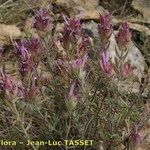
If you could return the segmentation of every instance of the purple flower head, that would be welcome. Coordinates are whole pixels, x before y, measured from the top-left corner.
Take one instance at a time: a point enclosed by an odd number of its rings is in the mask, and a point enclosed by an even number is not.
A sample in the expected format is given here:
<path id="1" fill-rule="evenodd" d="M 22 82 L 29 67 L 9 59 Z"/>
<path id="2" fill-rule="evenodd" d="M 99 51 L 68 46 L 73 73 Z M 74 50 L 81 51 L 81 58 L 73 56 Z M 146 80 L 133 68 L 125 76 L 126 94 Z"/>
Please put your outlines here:
<path id="1" fill-rule="evenodd" d="M 29 41 L 25 41 L 21 40 L 19 42 L 15 42 L 14 45 L 16 52 L 17 56 L 18 55 L 20 59 L 20 64 L 19 71 L 21 75 L 21 76 L 25 76 L 26 74 L 31 72 L 34 66 L 34 64 L 31 58 L 33 55 L 32 53 L 32 56 L 29 52 L 28 48 L 32 48 L 32 50 L 35 50 L 36 46 L 36 44 L 34 45 L 31 44 L 33 43 Z M 31 52 L 31 49 L 30 50 Z"/>
<path id="2" fill-rule="evenodd" d="M 26 61 L 30 59 L 34 60 L 33 61 L 37 59 L 39 56 L 40 54 L 41 56 L 42 48 L 41 43 L 39 39 L 37 38 L 32 37 L 29 39 L 25 40 L 21 40 L 17 42 L 14 43 L 14 48 L 15 46 L 16 53 L 21 59 L 21 61 Z"/>
<path id="3" fill-rule="evenodd" d="M 36 58 L 40 55 L 41 55 L 42 50 L 41 52 L 41 50 L 42 48 L 40 40 L 37 38 L 31 37 L 33 38 L 27 39 L 29 40 L 24 41 L 24 44 L 27 49 L 31 54 L 32 59 Z"/>
<path id="4" fill-rule="evenodd" d="M 103 51 L 102 55 L 100 57 L 100 61 L 99 59 L 100 66 L 103 72 L 110 75 L 112 71 L 112 66 L 109 61 L 109 57 L 108 50 L 104 50 L 106 51 Z"/>
<path id="5" fill-rule="evenodd" d="M 70 64 L 72 69 L 83 69 L 86 63 L 88 58 L 87 54 L 86 53 L 83 57 L 79 58 L 77 58 L 76 60 L 72 60 L 68 63 Z"/>
<path id="6" fill-rule="evenodd" d="M 33 18 L 33 27 L 34 27 L 38 30 L 43 31 L 47 28 L 50 22 L 50 18 L 49 14 L 48 9 L 44 8 L 42 8 L 37 11 L 36 12 L 35 16 Z"/>
<path id="7" fill-rule="evenodd" d="M 25 44 L 23 40 L 21 40 L 19 41 L 14 43 L 15 53 L 22 59 L 20 60 L 24 60 L 24 61 L 29 59 L 30 56 L 26 47 L 25 48 Z"/>
<path id="8" fill-rule="evenodd" d="M 112 17 L 111 14 L 107 13 L 103 15 L 100 15 L 99 20 L 100 20 L 99 31 L 102 37 L 102 38 L 106 38 L 106 39 L 110 37 L 112 33 L 113 29 L 112 21 Z"/>
<path id="9" fill-rule="evenodd" d="M 126 47 L 129 41 L 131 41 L 132 34 L 131 33 L 129 29 L 129 25 L 125 22 L 121 24 L 120 27 L 118 34 L 116 36 L 117 43 L 121 46 L 122 46 Z"/>
<path id="10" fill-rule="evenodd" d="M 30 51 L 36 52 L 40 47 L 40 40 L 37 38 L 31 37 L 33 38 L 27 39 L 29 40 L 24 41 L 25 47 Z"/>
<path id="11" fill-rule="evenodd" d="M 78 35 L 80 35 L 82 30 L 82 26 L 79 19 L 73 18 L 71 19 L 67 17 L 64 15 L 63 14 L 64 24 L 64 29 L 62 33 L 62 36 L 61 41 L 65 47 L 66 44 L 68 44 L 69 40 L 77 36 Z"/>
<path id="12" fill-rule="evenodd" d="M 141 142 L 142 144 L 143 138 L 139 133 L 138 130 L 138 126 L 137 125 L 133 125 L 132 130 L 131 128 L 131 133 L 130 134 L 131 140 L 134 146 L 139 145 Z"/>
<path id="13" fill-rule="evenodd" d="M 82 26 L 79 19 L 73 18 L 67 18 L 67 17 L 63 15 L 64 21 L 65 21 L 64 24 L 64 30 L 65 28 L 68 33 L 69 33 L 70 37 L 72 35 L 76 35 L 80 34 L 81 30 L 82 30 Z"/>

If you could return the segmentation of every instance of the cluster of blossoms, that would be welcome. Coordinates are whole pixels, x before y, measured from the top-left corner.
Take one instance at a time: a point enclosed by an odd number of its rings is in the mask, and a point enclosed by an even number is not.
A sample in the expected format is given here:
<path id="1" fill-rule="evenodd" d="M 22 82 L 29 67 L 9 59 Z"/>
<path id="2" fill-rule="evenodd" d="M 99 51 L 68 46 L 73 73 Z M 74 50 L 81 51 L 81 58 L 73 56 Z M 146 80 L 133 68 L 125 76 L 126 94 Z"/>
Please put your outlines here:
<path id="1" fill-rule="evenodd" d="M 100 15 L 99 19 L 100 23 L 99 26 L 99 30 L 102 41 L 104 40 L 108 41 L 111 36 L 113 32 L 113 29 L 112 18 L 111 14 L 107 13 L 103 15 Z M 126 22 L 122 22 L 124 23 L 121 23 L 119 30 L 119 31 L 116 36 L 116 38 L 115 36 L 117 42 L 119 46 L 126 47 L 131 40 L 132 35 L 131 34 L 130 29 L 129 31 L 129 26 Z"/>
<path id="2" fill-rule="evenodd" d="M 113 66 L 110 62 L 110 58 L 109 54 L 108 49 L 110 42 L 109 44 L 109 39 L 111 36 L 113 32 L 112 17 L 110 14 L 107 13 L 103 15 L 100 15 L 100 19 L 99 31 L 101 36 L 102 42 L 102 44 L 106 44 L 102 47 L 105 49 L 100 56 L 99 62 L 100 64 L 100 66 L 103 72 L 109 75 L 111 75 L 113 70 Z M 128 24 L 126 22 L 122 22 L 120 26 L 119 31 L 115 36 L 115 38 L 119 47 L 120 50 L 126 50 L 129 42 L 131 41 L 131 32 L 130 32 Z M 123 63 L 121 67 L 120 72 L 123 76 L 127 76 L 132 74 L 134 67 L 133 67 L 128 63 Z"/>
<path id="3" fill-rule="evenodd" d="M 30 61 L 30 53 L 29 55 L 28 51 L 24 45 L 23 41 L 18 41 L 20 42 L 15 42 L 14 45 L 16 52 L 16 54 L 18 54 L 20 61 L 20 66 L 19 70 L 21 75 L 24 76 L 26 73 L 31 71 L 33 65 Z"/>
<path id="4" fill-rule="evenodd" d="M 21 40 L 19 41 L 14 43 L 15 52 L 19 57 L 20 62 L 20 66 L 19 70 L 21 75 L 24 76 L 28 73 L 32 72 L 34 69 L 34 68 L 38 66 L 39 61 L 39 57 L 41 53 L 40 40 L 36 38 L 31 38 L 28 40 Z"/>
<path id="5" fill-rule="evenodd" d="M 132 37 L 130 30 L 129 29 L 129 25 L 125 22 L 121 24 L 119 30 L 118 34 L 116 36 L 116 40 L 121 51 L 123 48 L 127 48 L 128 43 L 131 41 L 131 35 Z"/>
<path id="6" fill-rule="evenodd" d="M 66 99 L 73 99 L 74 95 L 75 84 L 79 84 L 80 82 L 72 82 L 72 80 L 80 80 L 84 83 L 84 78 L 86 73 L 85 70 L 86 63 L 88 59 L 87 47 L 90 45 L 90 41 L 89 36 L 84 33 L 80 19 L 74 18 L 68 18 L 67 16 L 63 15 L 64 22 L 64 26 L 63 30 L 59 39 L 62 46 L 68 55 L 66 59 L 60 60 L 59 67 L 63 66 L 65 69 L 77 74 L 78 79 L 70 79 L 71 83 L 69 93 L 73 93 L 67 95 L 71 95 Z M 32 91 L 37 91 L 36 85 L 37 77 L 36 70 L 40 61 L 40 57 L 42 53 L 42 45 L 40 39 L 32 37 L 27 40 L 21 40 L 14 43 L 15 52 L 19 59 L 19 65 L 20 63 L 19 71 L 22 77 L 30 76 L 30 80 L 32 81 L 30 86 L 25 88 L 27 95 L 33 95 L 29 93 Z M 101 68 L 103 72 L 109 75 L 112 75 L 113 66 L 110 62 L 109 54 L 107 49 L 108 47 L 109 39 L 113 33 L 112 16 L 108 13 L 100 16 L 99 21 L 100 19 L 99 30 L 102 41 L 102 44 L 106 44 L 105 49 L 102 53 L 100 57 L 99 62 Z M 42 8 L 35 12 L 33 19 L 32 17 L 33 23 L 33 27 L 40 31 L 46 31 L 47 27 L 49 27 L 51 21 L 48 9 Z M 128 27 L 127 23 L 122 23 L 119 30 L 118 34 L 116 36 L 116 41 L 120 47 L 126 47 L 128 43 L 131 39 L 131 34 Z M 124 76 L 132 73 L 133 69 L 130 65 L 126 63 L 122 67 L 121 71 Z"/>
<path id="7" fill-rule="evenodd" d="M 114 65 L 113 67 L 113 65 L 110 61 L 110 58 L 108 50 L 104 50 L 101 55 L 99 61 L 100 67 L 104 73 L 108 75 L 112 75 Z M 130 65 L 130 64 L 126 62 L 127 63 L 124 63 L 121 67 L 120 71 L 121 75 L 123 75 L 125 77 L 129 76 L 133 74 L 134 67 Z"/>
<path id="8" fill-rule="evenodd" d="M 100 23 L 99 26 L 99 30 L 102 42 L 104 42 L 108 41 L 108 40 L 111 36 L 111 35 L 113 32 L 112 18 L 111 14 L 107 13 L 103 15 L 100 15 L 99 19 Z"/>
<path id="9" fill-rule="evenodd" d="M 84 69 L 85 63 L 86 63 L 88 58 L 87 53 L 86 55 L 82 56 L 84 57 L 78 58 L 74 60 L 69 61 L 70 68 L 75 69 Z"/>
<path id="10" fill-rule="evenodd" d="M 44 8 L 39 9 L 38 11 L 36 11 L 35 15 L 32 20 L 33 22 L 33 27 L 40 31 L 45 31 L 48 26 L 49 26 L 50 22 L 51 22 L 49 13 L 48 9 Z"/>
<path id="11" fill-rule="evenodd" d="M 38 78 L 37 69 L 38 66 L 40 61 L 41 61 L 42 49 L 43 51 L 42 44 L 40 38 L 30 37 L 32 38 L 22 40 L 22 39 L 16 42 L 14 42 L 14 47 L 15 53 L 18 58 L 19 62 L 19 74 L 20 72 L 22 82 L 24 83 L 23 94 L 19 94 L 21 93 L 20 87 L 19 89 L 12 81 L 11 78 L 3 75 L 1 78 L 2 83 L 1 84 L 1 91 L 8 90 L 11 94 L 15 94 L 16 91 L 18 91 L 16 95 L 16 96 L 20 96 L 20 95 L 25 99 L 31 99 L 36 95 L 38 95 L 39 89 L 37 83 Z M 32 19 L 33 27 L 34 28 L 35 28 L 39 31 L 47 31 L 46 29 L 48 28 L 51 22 L 49 13 L 48 9 L 42 8 L 35 12 L 35 14 Z"/>
<path id="12" fill-rule="evenodd" d="M 40 40 L 37 38 L 33 38 L 33 37 L 27 40 L 20 40 L 19 42 L 15 42 L 14 44 L 15 52 L 19 59 L 19 71 L 23 81 L 24 82 L 28 85 L 25 86 L 25 95 L 24 95 L 26 99 L 30 99 L 28 98 L 37 94 L 37 87 L 35 83 L 37 82 L 37 75 L 36 70 L 38 66 L 40 60 L 40 56 L 42 52 Z M 29 85 L 27 84 L 30 83 Z"/>
<path id="13" fill-rule="evenodd" d="M 90 42 L 89 36 L 83 32 L 83 28 L 81 23 L 80 20 L 81 19 L 73 18 L 68 18 L 68 17 L 63 15 L 64 23 L 64 27 L 62 33 L 61 31 L 61 35 L 59 39 L 60 39 L 60 42 L 63 48 L 67 51 L 69 51 L 69 48 L 71 52 L 73 51 L 77 58 L 78 57 L 82 57 L 85 53 L 86 55 L 86 50 Z"/>
<path id="14" fill-rule="evenodd" d="M 84 81 L 85 73 L 86 75 L 85 69 L 86 63 L 88 59 L 87 48 L 90 43 L 90 41 L 89 36 L 84 33 L 83 30 L 82 25 L 80 21 L 80 19 L 74 18 L 69 18 L 63 15 L 64 23 L 64 27 L 62 33 L 61 31 L 61 36 L 59 39 L 62 46 L 67 55 L 67 58 L 62 60 L 59 60 L 58 63 L 59 67 L 62 68 L 70 74 L 71 73 L 76 74 L 74 75 L 69 80 L 69 88 L 67 96 L 67 106 L 70 110 L 71 107 L 72 109 L 76 106 L 77 102 L 79 91 L 80 90 L 77 90 L 77 86 L 82 85 Z M 78 91 L 78 92 L 74 92 L 77 91 Z"/>
<path id="15" fill-rule="evenodd" d="M 62 32 L 61 33 L 60 44 L 61 42 L 62 46 L 68 55 L 66 60 L 59 61 L 60 68 L 61 64 L 65 69 L 77 73 L 78 79 L 78 80 L 83 79 L 85 75 L 85 70 L 84 72 L 85 65 L 88 59 L 88 55 L 86 50 L 89 44 L 90 44 L 88 35 L 87 35 L 83 33 L 82 24 L 81 24 L 79 19 L 73 18 L 71 19 L 63 15 L 64 21 L 64 28 Z M 108 75 L 112 75 L 114 65 L 110 62 L 110 58 L 108 50 L 109 44 L 109 40 L 113 32 L 112 16 L 108 13 L 99 16 L 101 17 L 99 18 L 100 22 L 99 26 L 98 26 L 102 44 L 104 49 L 105 49 L 101 54 L 99 59 L 99 63 L 101 68 L 104 73 Z M 129 30 L 129 25 L 128 27 L 127 23 L 122 23 L 120 26 L 119 31 L 115 36 L 117 42 L 119 46 L 119 48 L 125 47 L 126 48 L 131 39 L 131 34 Z M 128 63 L 127 62 L 121 65 L 120 72 L 125 77 L 132 74 L 134 68 Z M 74 97 L 74 94 L 70 94 L 70 93 L 74 93 L 75 87 L 76 82 L 72 82 L 72 78 L 69 92 L 70 91 L 68 95 L 72 95 L 73 96 L 68 96 L 70 100 L 71 99 L 75 99 L 70 97 Z M 68 52 L 70 49 L 71 53 Z M 69 45 L 73 45 L 72 47 Z M 83 80 L 80 82 L 84 82 Z"/>
<path id="16" fill-rule="evenodd" d="M 86 65 L 86 63 L 88 59 L 88 55 L 86 54 L 81 57 L 73 59 L 66 61 L 68 60 L 62 60 L 60 59 L 56 61 L 56 63 L 59 69 L 61 69 L 67 71 L 68 73 L 73 72 L 78 74 L 76 75 L 79 75 L 82 71 L 83 73 Z M 80 76 L 78 76 L 78 77 L 80 78 Z"/>
<path id="17" fill-rule="evenodd" d="M 82 61 L 84 65 L 87 57 L 87 51 L 86 53 L 87 46 L 88 46 L 90 42 L 89 41 L 89 37 L 83 32 L 82 28 L 82 24 L 81 24 L 79 19 L 75 18 L 69 18 L 63 15 L 64 21 L 64 28 L 62 32 L 61 33 L 61 37 L 59 38 L 62 45 L 66 52 L 67 51 L 71 51 L 71 54 L 68 55 L 69 60 L 67 60 L 66 65 L 67 63 L 71 66 L 73 66 L 70 68 L 80 68 L 82 65 Z M 76 45 L 71 45 L 75 47 L 69 47 L 67 46 L 71 44 L 75 44 Z M 71 56 L 72 53 L 73 56 Z"/>
<path id="18" fill-rule="evenodd" d="M 28 99 L 35 96 L 38 92 L 38 87 L 36 85 L 37 75 L 36 70 L 38 66 L 39 61 L 39 57 L 41 53 L 40 40 L 32 37 L 33 38 L 31 38 L 27 40 L 22 40 L 18 42 L 15 42 L 14 45 L 16 55 L 19 57 L 20 63 L 19 71 L 22 78 L 23 82 L 26 82 L 27 85 L 25 87 L 25 99 Z M 29 85 L 27 84 L 30 83 Z"/>
<path id="19" fill-rule="evenodd" d="M 68 18 L 67 16 L 63 15 L 64 23 L 64 28 L 62 32 L 62 38 L 61 36 L 60 40 L 64 48 L 68 47 L 68 44 L 72 43 L 73 41 L 73 43 L 77 42 L 78 38 L 81 36 L 82 26 L 79 19 L 73 18 Z"/>

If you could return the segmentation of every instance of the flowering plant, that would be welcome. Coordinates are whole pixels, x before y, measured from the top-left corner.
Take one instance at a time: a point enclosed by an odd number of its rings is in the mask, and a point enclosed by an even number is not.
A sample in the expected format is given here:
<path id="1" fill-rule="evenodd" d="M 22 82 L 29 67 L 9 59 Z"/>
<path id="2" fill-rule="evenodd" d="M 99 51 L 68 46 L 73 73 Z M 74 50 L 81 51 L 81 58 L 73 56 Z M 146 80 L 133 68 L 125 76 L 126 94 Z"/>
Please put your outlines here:
<path id="1" fill-rule="evenodd" d="M 71 18 L 61 14 L 63 21 L 63 26 L 58 36 L 52 20 L 54 20 L 50 14 L 49 9 L 41 8 L 34 12 L 32 19 L 32 28 L 34 33 L 30 33 L 13 42 L 13 46 L 9 60 L 14 64 L 11 71 L 5 61 L 1 60 L 2 66 L 0 73 L 0 108 L 1 112 L 0 116 L 1 128 L 0 136 L 6 139 L 11 138 L 17 141 L 38 140 L 43 141 L 54 140 L 56 139 L 61 141 L 71 139 L 90 139 L 94 140 L 94 144 L 89 147 L 85 145 L 79 149 L 98 149 L 102 147 L 107 150 L 114 149 L 118 149 L 119 144 L 130 147 L 129 143 L 133 143 L 134 146 L 139 145 L 142 140 L 140 133 L 136 125 L 131 129 L 127 129 L 126 121 L 132 124 L 136 123 L 139 127 L 142 120 L 140 116 L 143 106 L 143 101 L 146 102 L 141 92 L 133 93 L 129 90 L 126 92 L 119 87 L 119 83 L 133 76 L 135 67 L 125 60 L 127 54 L 123 55 L 125 50 L 131 51 L 128 46 L 132 37 L 127 23 L 122 23 L 117 34 L 114 34 L 112 19 L 112 15 L 105 13 L 98 18 L 100 22 L 98 28 L 100 38 L 90 36 L 83 28 L 81 20 L 75 17 Z M 114 43 L 118 49 L 120 55 L 112 62 L 112 50 L 110 45 L 112 41 L 112 36 L 114 36 Z M 24 145 L 24 149 L 32 149 L 36 150 L 40 148 L 38 144 Z M 63 144 L 59 146 L 62 149 L 69 149 L 71 148 L 78 149 L 77 145 L 64 146 Z M 4 57 L 5 47 L 0 49 L 0 56 Z M 23 145 L 17 145 L 16 150 L 21 150 Z M 42 149 L 47 149 L 48 145 L 44 144 Z M 53 32 L 49 30 L 51 28 Z"/>

